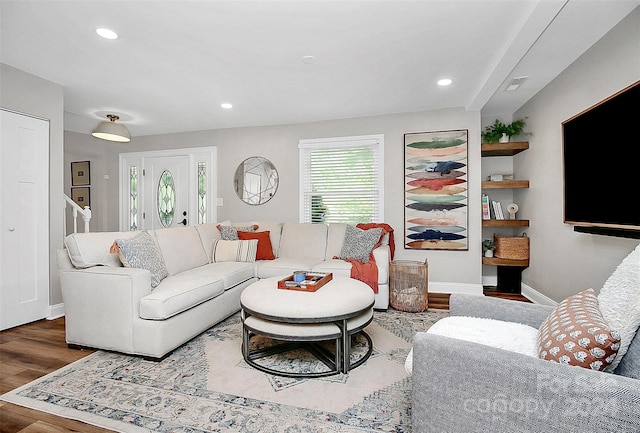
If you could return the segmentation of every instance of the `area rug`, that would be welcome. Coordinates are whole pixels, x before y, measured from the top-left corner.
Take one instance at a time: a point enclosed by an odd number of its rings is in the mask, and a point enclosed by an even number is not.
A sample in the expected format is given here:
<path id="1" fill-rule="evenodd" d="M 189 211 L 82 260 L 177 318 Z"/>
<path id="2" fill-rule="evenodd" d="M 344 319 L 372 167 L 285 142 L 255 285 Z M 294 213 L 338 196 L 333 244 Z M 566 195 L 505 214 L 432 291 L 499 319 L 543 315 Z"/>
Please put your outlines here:
<path id="1" fill-rule="evenodd" d="M 235 432 L 333 432 L 337 433 L 364 432 L 390 432 L 399 433 L 411 431 L 411 381 L 403 367 L 414 333 L 428 329 L 436 321 L 449 314 L 444 310 L 430 310 L 420 313 L 407 313 L 390 309 L 384 312 L 375 312 L 373 321 L 365 330 L 373 342 L 373 353 L 366 362 L 348 373 L 321 378 L 290 378 L 264 373 L 246 364 L 241 353 L 242 329 L 239 314 L 234 315 L 177 349 L 161 362 L 146 361 L 138 357 L 99 351 L 0 397 L 4 401 L 88 423 L 119 432 L 131 433 L 148 432 L 174 433 Z M 264 359 L 271 367 L 299 369 L 314 371 L 325 367 L 311 356 L 302 351 Z M 353 362 L 366 351 L 366 342 L 355 338 L 351 355 Z M 251 344 L 265 344 L 258 339 Z"/>

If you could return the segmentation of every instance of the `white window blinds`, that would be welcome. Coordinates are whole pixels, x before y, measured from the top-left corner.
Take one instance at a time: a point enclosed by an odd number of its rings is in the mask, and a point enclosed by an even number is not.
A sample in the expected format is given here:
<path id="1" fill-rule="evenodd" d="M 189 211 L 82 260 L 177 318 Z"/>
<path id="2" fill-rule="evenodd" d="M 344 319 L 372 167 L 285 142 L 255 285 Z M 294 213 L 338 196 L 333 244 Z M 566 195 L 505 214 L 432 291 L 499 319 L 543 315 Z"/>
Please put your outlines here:
<path id="1" fill-rule="evenodd" d="M 384 197 L 383 191 L 384 169 L 382 162 L 384 147 L 384 135 L 379 135 L 306 140 L 301 140 L 299 144 L 300 160 L 300 221 L 308 223 L 348 223 L 352 224 L 383 221 Z"/>

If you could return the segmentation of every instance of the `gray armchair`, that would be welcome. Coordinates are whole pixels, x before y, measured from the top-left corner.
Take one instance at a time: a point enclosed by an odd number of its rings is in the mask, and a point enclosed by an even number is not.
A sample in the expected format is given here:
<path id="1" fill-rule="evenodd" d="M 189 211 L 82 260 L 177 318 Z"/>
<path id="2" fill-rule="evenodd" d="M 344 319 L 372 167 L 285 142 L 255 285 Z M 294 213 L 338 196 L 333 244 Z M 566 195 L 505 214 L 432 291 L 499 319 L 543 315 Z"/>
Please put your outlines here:
<path id="1" fill-rule="evenodd" d="M 640 337 L 636 335 L 615 373 L 606 373 L 539 359 L 500 349 L 427 333 L 419 333 L 415 336 L 413 348 L 412 433 L 460 433 L 483 432 L 499 433 L 540 432 L 550 433 L 597 432 L 640 433 Z M 553 309 L 552 307 L 478 296 L 452 294 L 450 300 L 450 315 L 455 316 L 473 316 L 526 324 L 537 328 Z"/>

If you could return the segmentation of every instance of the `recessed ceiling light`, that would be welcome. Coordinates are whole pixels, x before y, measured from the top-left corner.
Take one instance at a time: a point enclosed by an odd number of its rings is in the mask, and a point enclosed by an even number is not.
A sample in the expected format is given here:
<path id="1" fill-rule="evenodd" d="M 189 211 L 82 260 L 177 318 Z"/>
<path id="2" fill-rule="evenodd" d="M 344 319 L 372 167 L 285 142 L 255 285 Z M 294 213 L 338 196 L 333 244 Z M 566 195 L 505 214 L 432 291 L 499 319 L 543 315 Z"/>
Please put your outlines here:
<path id="1" fill-rule="evenodd" d="M 303 56 L 302 58 L 302 62 L 306 64 L 311 64 L 315 62 L 315 60 L 314 56 Z"/>
<path id="2" fill-rule="evenodd" d="M 451 84 L 453 80 L 446 78 L 436 81 L 439 86 L 447 86 Z"/>
<path id="3" fill-rule="evenodd" d="M 230 103 L 222 103 L 221 106 L 222 108 L 226 109 L 230 109 L 234 106 Z"/>
<path id="4" fill-rule="evenodd" d="M 118 37 L 117 33 L 109 29 L 105 28 L 96 28 L 96 33 L 100 36 L 106 39 L 111 39 L 109 40 L 117 39 Z"/>

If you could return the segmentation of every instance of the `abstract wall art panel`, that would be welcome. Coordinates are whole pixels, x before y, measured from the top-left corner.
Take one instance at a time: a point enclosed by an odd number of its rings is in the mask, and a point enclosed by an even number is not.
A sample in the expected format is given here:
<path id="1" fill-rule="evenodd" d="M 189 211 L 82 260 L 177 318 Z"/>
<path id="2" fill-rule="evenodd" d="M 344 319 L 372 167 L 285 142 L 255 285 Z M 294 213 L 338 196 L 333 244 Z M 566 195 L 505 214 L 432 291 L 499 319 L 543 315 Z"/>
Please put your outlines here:
<path id="1" fill-rule="evenodd" d="M 468 250 L 468 211 L 467 164 L 468 130 L 449 130 L 432 132 L 408 133 L 404 134 L 405 152 L 404 170 L 405 202 L 405 222 L 404 249 L 435 250 Z"/>

